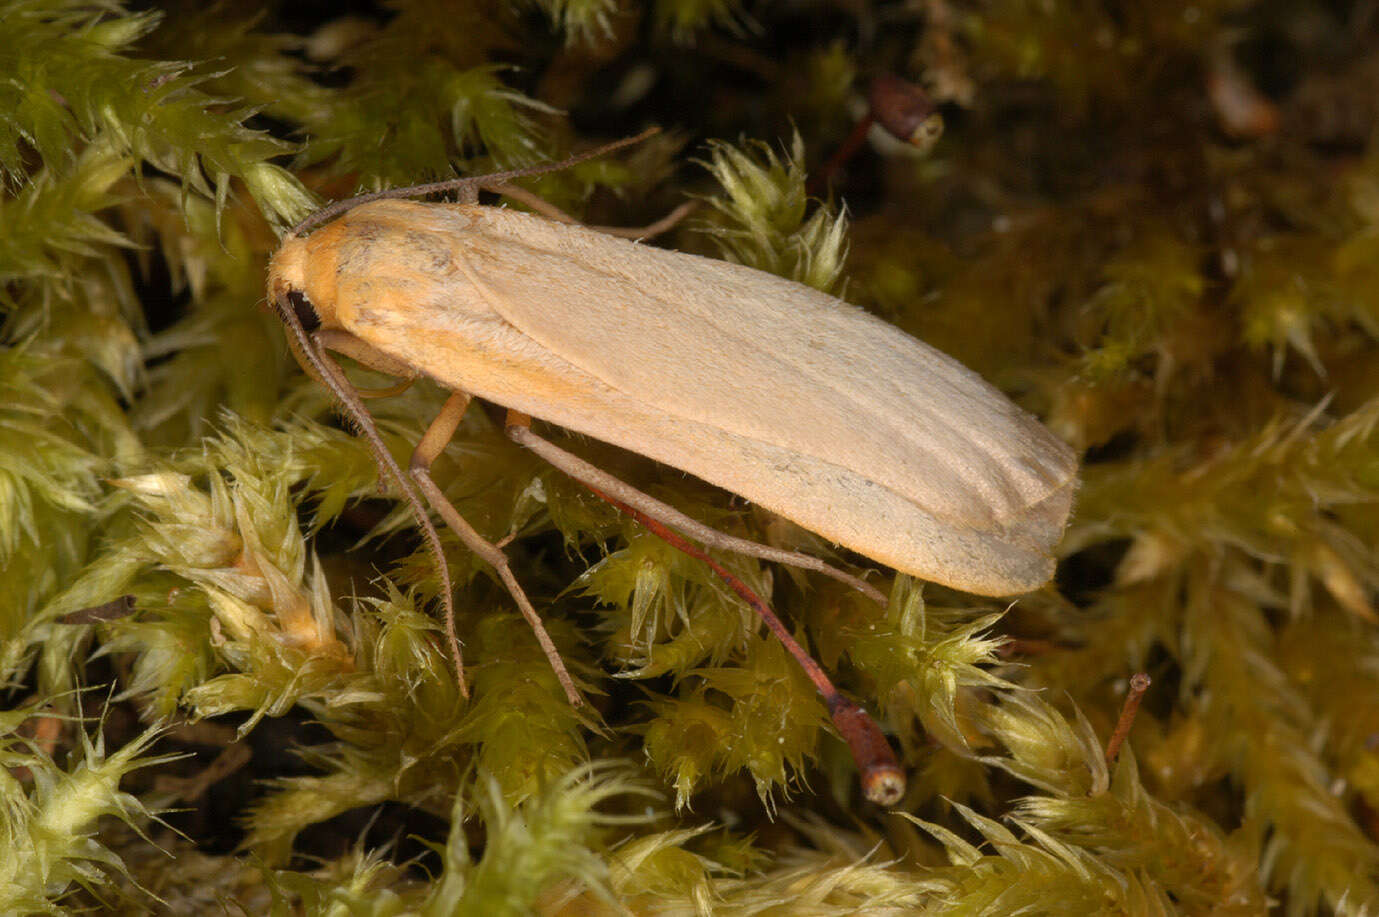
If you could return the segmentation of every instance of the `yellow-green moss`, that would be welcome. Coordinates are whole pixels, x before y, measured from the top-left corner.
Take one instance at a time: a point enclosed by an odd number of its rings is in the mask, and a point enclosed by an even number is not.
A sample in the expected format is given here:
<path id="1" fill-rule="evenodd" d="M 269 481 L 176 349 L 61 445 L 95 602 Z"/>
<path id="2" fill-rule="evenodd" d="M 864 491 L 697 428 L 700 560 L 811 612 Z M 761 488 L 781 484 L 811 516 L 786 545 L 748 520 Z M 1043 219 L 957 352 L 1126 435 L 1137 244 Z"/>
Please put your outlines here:
<path id="1" fill-rule="evenodd" d="M 1026 2 L 751 6 L 720 0 L 539 2 L 392 0 L 360 15 L 299 22 L 287 5 L 172 5 L 134 13 L 118 2 L 0 0 L 0 673 L 9 689 L 0 716 L 0 913 L 141 912 L 226 906 L 291 913 L 1159 914 L 1372 913 L 1379 909 L 1379 434 L 1379 109 L 1373 91 L 1379 44 L 1364 4 Z M 439 486 L 485 536 L 501 540 L 591 705 L 573 709 L 494 574 L 446 535 L 473 696 L 461 699 L 439 634 L 435 570 L 365 447 L 336 421 L 324 389 L 298 372 L 263 301 L 263 272 L 280 228 L 348 192 L 534 163 L 653 124 L 668 130 L 637 148 L 532 182 L 541 195 L 593 223 L 647 224 L 690 196 L 708 201 L 666 244 L 729 258 L 843 295 L 970 363 L 1087 455 L 1057 583 L 1012 605 L 873 575 L 892 600 L 886 610 L 828 581 L 732 555 L 717 559 L 766 595 L 843 689 L 881 716 L 912 777 L 897 813 L 869 806 L 815 691 L 753 616 L 703 565 L 672 550 L 510 442 L 478 408 L 434 467 Z M 856 120 L 868 77 L 886 68 L 920 79 L 946 107 L 947 136 L 924 157 L 877 137 L 825 185 L 806 191 Z M 679 473 L 595 443 L 565 436 L 566 445 L 713 526 L 828 556 L 821 540 Z M 403 461 L 445 394 L 427 383 L 371 405 L 390 448 Z M 1155 680 L 1120 760 L 1103 759 L 1130 674 L 1142 668 Z M 95 622 L 73 614 L 127 594 L 137 613 Z M 380 839 L 365 824 L 400 810 L 426 819 Z"/>

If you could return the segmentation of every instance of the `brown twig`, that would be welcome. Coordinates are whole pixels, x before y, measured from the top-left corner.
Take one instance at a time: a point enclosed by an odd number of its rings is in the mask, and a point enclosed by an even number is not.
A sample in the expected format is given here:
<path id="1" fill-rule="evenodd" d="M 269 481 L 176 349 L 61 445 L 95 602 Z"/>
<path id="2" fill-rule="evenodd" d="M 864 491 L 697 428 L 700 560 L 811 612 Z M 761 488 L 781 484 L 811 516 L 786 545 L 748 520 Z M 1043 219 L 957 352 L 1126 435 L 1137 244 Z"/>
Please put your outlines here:
<path id="1" fill-rule="evenodd" d="M 131 615 L 136 610 L 134 596 L 130 595 L 123 595 L 118 598 L 106 603 L 77 610 L 58 617 L 58 621 L 65 624 L 90 624 L 122 618 Z"/>
<path id="2" fill-rule="evenodd" d="M 1106 747 L 1105 758 L 1108 766 L 1114 763 L 1124 742 L 1129 735 L 1142 699 L 1152 682 L 1150 676 L 1143 671 L 1132 676 L 1129 682 L 1128 692 L 1122 707 L 1115 729 Z"/>

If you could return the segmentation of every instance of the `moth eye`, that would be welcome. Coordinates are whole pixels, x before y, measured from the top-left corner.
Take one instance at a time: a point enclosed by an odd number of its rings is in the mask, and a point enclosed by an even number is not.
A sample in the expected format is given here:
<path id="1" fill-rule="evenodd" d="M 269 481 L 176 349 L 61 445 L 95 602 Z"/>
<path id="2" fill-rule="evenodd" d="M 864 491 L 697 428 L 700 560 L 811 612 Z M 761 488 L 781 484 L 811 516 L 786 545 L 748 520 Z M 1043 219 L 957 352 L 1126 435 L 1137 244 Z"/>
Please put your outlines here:
<path id="1" fill-rule="evenodd" d="M 310 302 L 302 292 L 296 290 L 292 290 L 287 293 L 287 298 L 299 322 L 308 334 L 314 331 L 321 326 L 321 319 Z"/>

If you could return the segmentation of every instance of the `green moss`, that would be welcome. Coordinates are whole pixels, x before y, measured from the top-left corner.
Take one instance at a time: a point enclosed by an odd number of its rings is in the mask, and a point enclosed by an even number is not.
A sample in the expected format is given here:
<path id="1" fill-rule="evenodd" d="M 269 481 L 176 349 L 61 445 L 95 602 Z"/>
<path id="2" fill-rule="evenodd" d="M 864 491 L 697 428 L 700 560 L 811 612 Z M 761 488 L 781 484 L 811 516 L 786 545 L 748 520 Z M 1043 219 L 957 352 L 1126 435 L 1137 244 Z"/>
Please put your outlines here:
<path id="1" fill-rule="evenodd" d="M 1379 161 L 1373 88 L 1379 47 L 1362 5 L 1266 2 L 1107 4 L 1031 2 L 757 6 L 707 0 L 638 3 L 393 0 L 358 16 L 299 21 L 287 7 L 0 1 L 0 674 L 8 688 L 0 719 L 0 912 L 200 912 L 222 904 L 250 912 L 850 914 L 1369 913 L 1379 908 L 1379 636 Z M 731 259 L 844 296 L 969 363 L 1088 455 L 1057 582 L 1011 605 L 875 574 L 888 608 L 816 576 L 717 551 L 713 557 L 766 597 L 844 691 L 879 715 L 911 778 L 897 813 L 871 807 L 813 685 L 705 564 L 678 553 L 509 441 L 490 415 L 474 407 L 433 469 L 438 486 L 484 536 L 500 540 L 590 704 L 573 708 L 494 572 L 445 534 L 472 695 L 459 696 L 438 617 L 438 577 L 407 508 L 317 383 L 299 373 L 264 302 L 264 272 L 279 233 L 329 197 L 552 159 L 655 123 L 667 130 L 639 147 L 531 181 L 531 189 L 592 224 L 646 225 L 689 198 L 705 204 L 663 244 Z M 547 428 L 562 444 L 695 517 L 732 533 L 858 565 L 810 533 L 643 458 Z M 873 74 L 888 67 L 919 80 L 943 103 L 947 134 L 923 156 L 878 137 L 825 179 Z M 426 381 L 370 405 L 390 451 L 403 463 L 447 393 Z M 1119 761 L 1104 756 L 1132 672 L 1155 679 Z M 131 595 L 132 616 L 73 614 Z M 351 364 L 361 387 L 389 381 Z"/>

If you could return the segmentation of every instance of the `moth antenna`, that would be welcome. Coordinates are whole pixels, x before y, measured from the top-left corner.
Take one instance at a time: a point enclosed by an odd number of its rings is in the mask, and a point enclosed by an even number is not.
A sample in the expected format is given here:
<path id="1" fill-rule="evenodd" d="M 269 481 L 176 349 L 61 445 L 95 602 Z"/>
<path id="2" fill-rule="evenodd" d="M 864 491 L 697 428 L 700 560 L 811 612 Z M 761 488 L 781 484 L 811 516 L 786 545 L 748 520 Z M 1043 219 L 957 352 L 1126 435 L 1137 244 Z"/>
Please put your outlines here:
<path id="1" fill-rule="evenodd" d="M 454 663 L 459 691 L 466 700 L 469 696 L 464 674 L 461 650 L 455 627 L 455 614 L 452 583 L 439 535 L 421 499 L 388 450 L 371 416 L 337 365 L 318 350 L 293 309 L 276 300 L 274 304 L 280 317 L 291 331 L 302 356 L 309 360 L 318 379 L 326 385 L 344 408 L 344 419 L 355 426 L 367 444 L 376 462 L 397 484 L 420 526 L 437 570 L 443 607 L 447 638 Z"/>
<path id="2" fill-rule="evenodd" d="M 354 207 L 377 200 L 420 197 L 443 192 L 470 189 L 474 190 L 520 178 L 560 171 L 582 162 L 599 157 L 638 143 L 660 132 L 660 127 L 652 127 L 636 135 L 609 143 L 555 162 L 518 169 L 389 189 L 359 195 L 326 205 L 307 217 L 291 229 L 284 240 L 294 237 L 317 226 Z"/>

